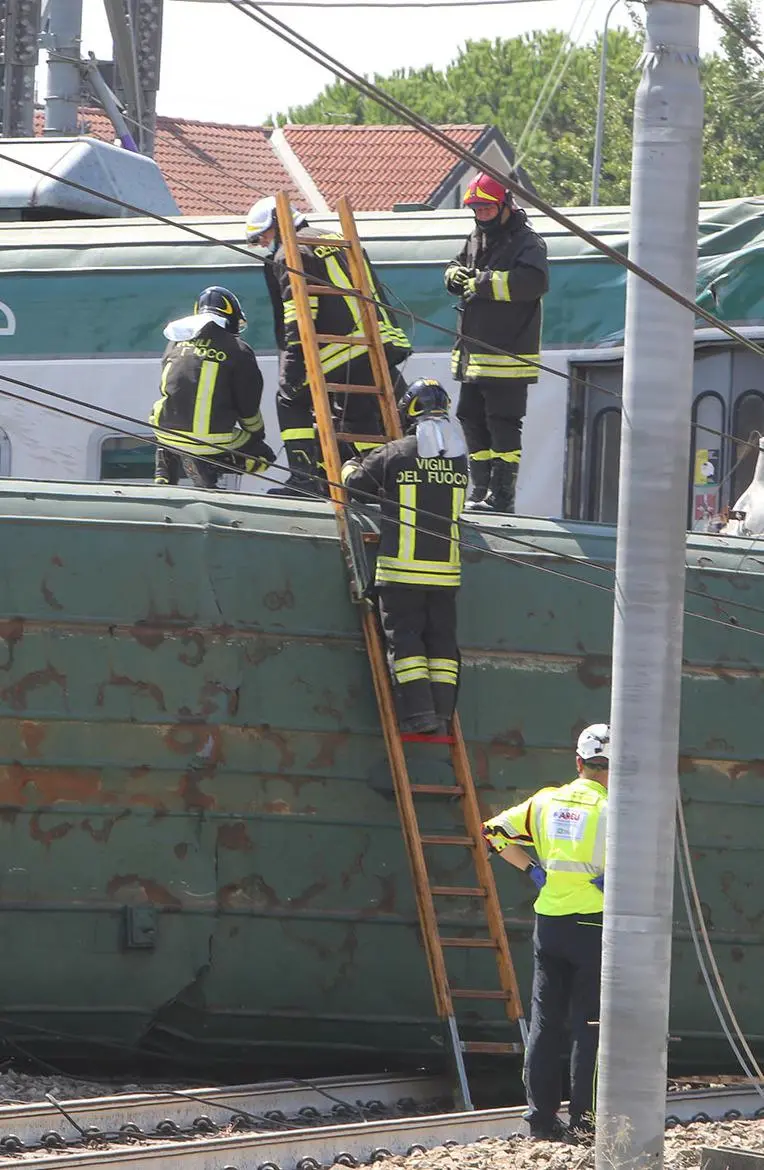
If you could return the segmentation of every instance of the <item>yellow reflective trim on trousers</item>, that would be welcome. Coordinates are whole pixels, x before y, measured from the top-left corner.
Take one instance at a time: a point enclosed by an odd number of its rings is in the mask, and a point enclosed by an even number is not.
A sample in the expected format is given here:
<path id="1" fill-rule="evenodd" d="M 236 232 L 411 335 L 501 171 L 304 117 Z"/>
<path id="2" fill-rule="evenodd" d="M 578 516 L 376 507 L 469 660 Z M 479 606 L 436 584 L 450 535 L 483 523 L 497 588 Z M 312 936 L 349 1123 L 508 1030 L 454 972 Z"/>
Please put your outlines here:
<path id="1" fill-rule="evenodd" d="M 493 450 L 481 450 L 483 451 L 470 452 L 469 457 L 470 461 L 480 462 L 483 461 L 490 461 L 493 457 Z"/>
<path id="2" fill-rule="evenodd" d="M 509 286 L 509 273 L 506 271 L 493 271 L 491 275 L 491 282 L 492 292 L 494 300 L 509 302 L 511 298 Z"/>
<path id="3" fill-rule="evenodd" d="M 291 428 L 285 429 L 280 432 L 282 440 L 285 441 L 311 439 L 315 437 L 314 427 L 305 427 L 303 428 Z"/>
<path id="4" fill-rule="evenodd" d="M 458 681 L 458 677 L 449 673 L 430 670 L 429 676 L 431 683 L 438 683 L 448 685 L 456 686 Z"/>
<path id="5" fill-rule="evenodd" d="M 515 451 L 503 452 L 494 451 L 492 454 L 495 459 L 500 460 L 509 464 L 515 464 L 519 465 L 521 460 L 521 450 L 513 450 Z"/>
<path id="6" fill-rule="evenodd" d="M 464 508 L 466 493 L 464 488 L 454 488 L 452 492 L 452 522 L 450 531 L 449 564 L 456 566 L 460 566 L 460 544 L 459 518 Z"/>
<path id="7" fill-rule="evenodd" d="M 453 670 L 454 672 L 458 672 L 459 665 L 458 660 L 446 658 L 429 658 L 427 660 L 430 668 L 445 670 Z"/>
<path id="8" fill-rule="evenodd" d="M 220 449 L 234 449 L 243 442 L 251 438 L 247 432 L 232 432 L 221 434 L 209 434 L 200 439 L 191 432 L 182 431 L 165 432 L 155 427 L 154 433 L 157 440 L 164 446 L 181 450 L 199 456 L 220 453 Z"/>
<path id="9" fill-rule="evenodd" d="M 400 484 L 399 489 L 400 523 L 399 530 L 398 561 L 411 562 L 414 558 L 416 531 L 416 508 L 417 488 L 416 484 Z"/>

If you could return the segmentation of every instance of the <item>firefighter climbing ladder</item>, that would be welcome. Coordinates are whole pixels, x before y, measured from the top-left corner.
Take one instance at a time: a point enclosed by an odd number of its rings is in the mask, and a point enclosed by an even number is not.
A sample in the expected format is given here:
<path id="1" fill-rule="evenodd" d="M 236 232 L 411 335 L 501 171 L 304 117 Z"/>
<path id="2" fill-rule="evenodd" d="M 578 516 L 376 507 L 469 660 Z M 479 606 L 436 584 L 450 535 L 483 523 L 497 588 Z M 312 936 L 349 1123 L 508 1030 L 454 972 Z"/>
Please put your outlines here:
<path id="1" fill-rule="evenodd" d="M 443 1024 L 456 1076 L 459 1106 L 473 1109 L 465 1069 L 464 1053 L 492 1055 L 522 1052 L 527 1033 L 518 987 L 490 862 L 481 835 L 481 816 L 458 716 L 454 715 L 450 736 L 402 736 L 398 726 L 381 630 L 374 607 L 358 595 L 361 607 L 363 629 L 407 853 L 411 866 L 422 939 L 428 963 L 437 1013 Z M 331 238 L 331 246 L 344 249 L 353 285 L 351 290 L 310 283 L 304 272 L 287 193 L 277 195 L 278 222 L 283 243 L 323 460 L 344 550 L 351 548 L 345 490 L 341 485 L 341 465 L 338 442 L 379 442 L 381 437 L 334 431 L 329 392 L 374 394 L 379 400 L 385 442 L 401 436 L 399 419 L 375 309 L 370 301 L 373 292 L 350 205 L 344 196 L 338 206 L 342 238 Z M 321 365 L 319 346 L 344 341 L 344 337 L 316 332 L 308 299 L 325 295 L 360 295 L 359 305 L 363 334 L 358 340 L 368 347 L 374 386 L 327 383 Z M 495 1000 L 502 1002 L 509 1022 L 517 1023 L 523 1042 L 461 1041 L 453 1001 Z M 494 951 L 500 987 L 473 989 L 452 987 L 445 954 L 452 948 L 485 948 Z M 448 744 L 455 785 L 411 783 L 403 744 L 412 741 L 434 744 Z M 483 903 L 488 937 L 443 937 L 437 907 L 441 898 L 478 899 Z M 421 833 L 415 801 L 416 795 L 459 798 L 465 831 L 463 835 Z M 474 886 L 440 886 L 430 881 L 425 849 L 468 849 L 476 877 Z M 300 235 L 301 243 L 326 244 L 326 238 Z"/>

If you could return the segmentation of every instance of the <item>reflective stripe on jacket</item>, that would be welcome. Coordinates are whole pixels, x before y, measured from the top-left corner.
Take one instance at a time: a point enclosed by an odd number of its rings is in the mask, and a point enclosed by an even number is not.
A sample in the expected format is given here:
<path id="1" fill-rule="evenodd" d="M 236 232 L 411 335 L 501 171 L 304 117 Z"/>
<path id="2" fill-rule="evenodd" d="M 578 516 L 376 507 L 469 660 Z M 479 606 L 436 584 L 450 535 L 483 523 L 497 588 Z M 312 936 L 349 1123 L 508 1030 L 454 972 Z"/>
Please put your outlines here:
<path id="1" fill-rule="evenodd" d="M 416 435 L 412 434 L 388 443 L 368 454 L 361 465 L 345 464 L 342 480 L 361 502 L 369 502 L 367 496 L 382 500 L 382 521 L 375 580 L 378 586 L 401 585 L 420 587 L 459 587 L 460 580 L 459 516 L 463 508 L 468 477 L 466 456 L 424 458 L 418 455 Z"/>
<path id="2" fill-rule="evenodd" d="M 486 822 L 486 827 L 500 830 L 492 841 L 498 851 L 510 843 L 534 847 L 548 878 L 534 904 L 535 911 L 543 915 L 585 914 L 602 912 L 604 896 L 590 881 L 594 877 L 604 873 L 607 796 L 607 789 L 594 780 L 579 777 L 570 783 L 556 788 L 544 788 L 520 804 L 504 811 Z"/>
<path id="3" fill-rule="evenodd" d="M 264 436 L 264 425 L 260 410 L 263 380 L 254 351 L 240 338 L 211 322 L 189 340 L 170 342 L 163 355 L 159 399 L 154 403 L 149 420 L 159 442 L 197 455 L 211 454 L 221 447 L 229 449 L 243 445 L 252 434 Z"/>
<path id="4" fill-rule="evenodd" d="M 524 211 L 517 209 L 510 216 L 506 224 L 496 236 L 487 237 L 477 227 L 467 239 L 462 250 L 446 270 L 445 280 L 447 291 L 461 295 L 461 285 L 452 285 L 452 277 L 456 269 L 462 267 L 476 272 L 474 290 L 461 298 L 459 336 L 452 353 L 452 376 L 463 382 L 514 380 L 533 382 L 537 379 L 542 318 L 541 299 L 548 289 L 549 273 L 545 240 L 531 228 Z"/>
<path id="5" fill-rule="evenodd" d="M 365 333 L 362 314 L 362 302 L 355 295 L 311 295 L 309 299 L 311 313 L 317 332 L 348 338 L 347 342 L 319 342 L 321 367 L 328 380 L 343 381 L 331 375 L 354 360 L 367 354 L 368 347 L 363 340 Z M 296 388 L 305 382 L 306 372 L 297 322 L 297 317 L 283 245 L 278 250 L 273 261 L 273 275 L 278 282 L 283 304 L 283 320 L 285 351 L 281 372 L 282 382 Z M 352 290 L 353 286 L 345 251 L 334 242 L 338 237 L 306 227 L 297 232 L 298 244 L 303 233 L 314 239 L 318 234 L 327 242 L 315 245 L 299 244 L 302 262 L 307 277 L 317 283 L 326 282 L 334 288 Z M 398 325 L 371 264 L 364 253 L 366 272 L 375 302 L 381 337 L 389 364 L 396 364 L 411 355 L 411 345 L 405 333 Z"/>

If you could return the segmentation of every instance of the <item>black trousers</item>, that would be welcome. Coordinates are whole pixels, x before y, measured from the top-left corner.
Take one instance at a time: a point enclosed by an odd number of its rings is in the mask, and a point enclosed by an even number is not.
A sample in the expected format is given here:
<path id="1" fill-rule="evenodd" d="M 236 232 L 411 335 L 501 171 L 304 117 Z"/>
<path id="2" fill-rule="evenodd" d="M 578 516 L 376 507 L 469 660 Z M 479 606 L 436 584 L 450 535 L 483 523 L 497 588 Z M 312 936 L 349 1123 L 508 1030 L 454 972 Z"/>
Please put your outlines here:
<path id="1" fill-rule="evenodd" d="M 566 1045 L 566 1026 L 569 1022 L 571 1041 L 570 1070 L 570 1115 L 574 1122 L 593 1111 L 598 1032 L 588 1021 L 599 1021 L 602 914 L 558 916 L 537 915 L 534 936 L 534 966 L 530 1032 L 524 1074 L 530 1121 L 542 1125 L 552 1123 L 562 1100 L 562 1060 Z"/>
<path id="2" fill-rule="evenodd" d="M 176 449 L 157 446 L 155 457 L 155 482 L 176 485 L 184 473 L 195 486 L 215 487 L 221 474 L 228 468 L 235 472 L 253 471 L 262 460 L 275 462 L 275 454 L 262 437 L 251 435 L 246 442 L 232 451 L 221 451 L 210 456 L 215 464 Z"/>
<path id="3" fill-rule="evenodd" d="M 462 384 L 456 413 L 464 432 L 470 455 L 489 459 L 489 452 L 502 453 L 517 452 L 521 450 L 523 420 L 526 412 L 528 385 L 527 381 L 506 379 L 497 381 L 487 380 Z"/>
<path id="4" fill-rule="evenodd" d="M 431 715 L 449 721 L 455 709 L 460 669 L 460 656 L 457 642 L 456 587 L 414 587 L 390 585 L 378 589 L 382 624 L 386 639 L 388 662 L 393 680 L 399 718 L 403 720 L 422 715 Z"/>
<path id="5" fill-rule="evenodd" d="M 314 462 L 315 443 L 308 433 L 312 431 L 314 420 L 310 388 L 306 384 L 294 393 L 278 392 L 276 403 L 282 440 L 287 444 L 299 442 Z M 336 431 L 358 434 L 377 435 L 382 434 L 382 422 L 377 398 L 373 395 L 357 394 L 344 394 L 336 392 L 330 394 Z M 362 356 L 326 375 L 328 382 L 374 386 L 374 379 L 369 361 Z M 358 444 L 361 453 L 376 444 Z M 351 450 L 341 452 L 348 459 L 355 453 Z M 287 452 L 289 458 L 290 448 L 288 444 Z"/>

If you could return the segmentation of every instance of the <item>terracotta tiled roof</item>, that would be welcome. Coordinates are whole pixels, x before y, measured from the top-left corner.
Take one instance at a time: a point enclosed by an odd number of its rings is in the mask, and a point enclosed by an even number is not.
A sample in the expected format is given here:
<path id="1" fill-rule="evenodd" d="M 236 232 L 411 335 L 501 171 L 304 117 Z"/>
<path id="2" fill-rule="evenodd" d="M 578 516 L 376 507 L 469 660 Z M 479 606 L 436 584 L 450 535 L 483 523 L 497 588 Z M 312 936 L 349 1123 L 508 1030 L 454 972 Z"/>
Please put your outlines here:
<path id="1" fill-rule="evenodd" d="M 350 194 L 354 209 L 373 211 L 391 210 L 394 204 L 424 202 L 460 163 L 458 158 L 414 128 L 406 126 L 340 125 L 287 125 L 282 128 L 286 141 L 332 209 L 342 194 Z M 440 126 L 462 146 L 471 148 L 488 128 L 484 125 L 467 125 Z"/>
<path id="2" fill-rule="evenodd" d="M 226 125 L 157 116 L 155 158 L 182 213 L 188 215 L 245 214 L 253 202 L 263 195 L 287 188 L 296 206 L 309 211 L 309 205 L 274 152 L 269 141 L 271 130 L 265 127 Z M 115 137 L 114 129 L 104 113 L 96 109 L 80 110 L 82 132 L 111 143 Z M 42 133 L 43 115 L 38 113 L 35 120 L 35 134 Z"/>

